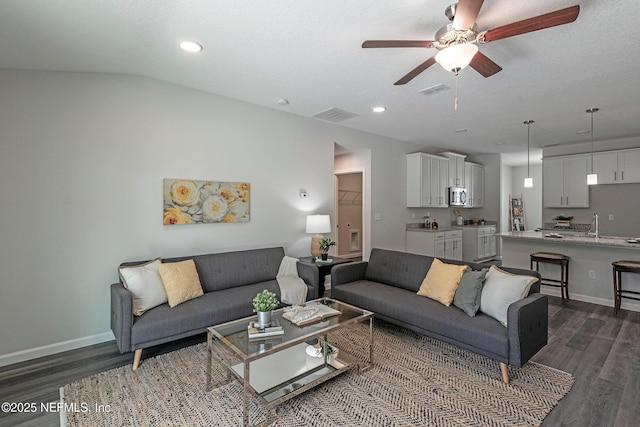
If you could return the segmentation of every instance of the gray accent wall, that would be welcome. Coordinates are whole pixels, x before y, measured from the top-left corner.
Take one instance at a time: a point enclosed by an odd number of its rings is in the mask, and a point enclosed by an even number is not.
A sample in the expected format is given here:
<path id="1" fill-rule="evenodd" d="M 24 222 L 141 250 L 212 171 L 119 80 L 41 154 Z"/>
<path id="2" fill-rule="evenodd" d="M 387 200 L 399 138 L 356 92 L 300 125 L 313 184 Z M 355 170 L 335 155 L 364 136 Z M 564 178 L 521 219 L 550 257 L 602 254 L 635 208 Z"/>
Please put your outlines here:
<path id="1" fill-rule="evenodd" d="M 120 262 L 283 245 L 288 255 L 307 256 L 311 237 L 304 232 L 307 213 L 334 213 L 334 141 L 351 149 L 370 149 L 372 154 L 366 170 L 372 206 L 366 214 L 371 218 L 371 210 L 381 213 L 381 221 L 371 221 L 371 246 L 402 250 L 407 212 L 404 202 L 405 154 L 416 148 L 402 142 L 270 109 L 147 78 L 110 74 L 0 70 L 0 283 L 0 365 L 112 339 L 109 327 L 109 285 L 117 280 L 117 267 Z M 251 220 L 247 223 L 162 226 L 162 180 L 166 178 L 233 181 L 248 181 L 251 185 Z M 306 189 L 310 198 L 300 199 L 299 189 Z M 281 97 L 265 90 L 265 97 Z M 317 111 L 330 106 L 319 102 Z"/>

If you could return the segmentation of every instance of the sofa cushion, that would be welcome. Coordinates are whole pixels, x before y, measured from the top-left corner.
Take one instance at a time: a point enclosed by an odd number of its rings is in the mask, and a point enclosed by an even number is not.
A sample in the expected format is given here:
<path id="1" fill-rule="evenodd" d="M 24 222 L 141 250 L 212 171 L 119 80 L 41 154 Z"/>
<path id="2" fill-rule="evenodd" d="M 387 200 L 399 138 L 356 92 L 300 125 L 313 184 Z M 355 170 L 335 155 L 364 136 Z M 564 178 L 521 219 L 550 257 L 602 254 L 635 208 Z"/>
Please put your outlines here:
<path id="1" fill-rule="evenodd" d="M 480 311 L 494 318 L 499 321 L 505 326 L 507 326 L 507 314 L 509 306 L 513 303 L 526 297 L 533 283 L 537 281 L 537 277 L 522 275 L 518 275 L 504 271 L 494 265 L 492 265 L 486 275 L 486 279 L 481 294 L 481 300 Z"/>
<path id="2" fill-rule="evenodd" d="M 427 297 L 437 301 L 446 306 L 452 305 L 451 304 L 461 279 L 467 267 L 466 265 L 461 266 L 459 265 L 446 264 L 436 258 L 433 261 L 426 276 L 423 281 L 417 293 L 418 295 Z"/>
<path id="3" fill-rule="evenodd" d="M 481 299 L 481 293 L 483 285 L 488 269 L 483 269 L 479 271 L 468 269 L 466 269 L 463 275 L 456 291 L 453 301 L 453 305 L 461 309 L 468 315 L 472 317 L 475 316 L 480 307 Z"/>
<path id="4" fill-rule="evenodd" d="M 204 292 L 208 292 L 267 281 L 275 279 L 285 253 L 282 247 L 256 249 L 241 251 L 193 256 Z"/>
<path id="5" fill-rule="evenodd" d="M 142 264 L 131 266 L 120 266 L 118 270 L 120 278 L 123 284 L 131 293 L 133 297 L 133 314 L 137 316 L 141 315 L 147 310 L 167 302 L 167 295 L 159 271 L 159 267 L 161 264 L 161 258 L 156 259 Z"/>
<path id="6" fill-rule="evenodd" d="M 416 326 L 419 332 L 477 352 L 491 358 L 500 359 L 509 353 L 508 330 L 494 319 L 482 313 L 477 313 L 476 317 L 470 317 L 461 310 L 453 306 L 448 307 L 428 298 L 418 298 L 415 293 L 381 283 L 364 280 L 359 280 L 332 288 L 332 297 L 338 300 L 373 311 L 378 318 L 384 312 L 383 318 L 407 327 Z"/>
<path id="7" fill-rule="evenodd" d="M 169 307 L 174 307 L 191 299 L 199 297 L 203 295 L 203 291 L 195 265 L 194 260 L 187 260 L 179 262 L 162 264 L 159 267 L 159 272 L 167 294 Z"/>
<path id="8" fill-rule="evenodd" d="M 417 292 L 431 265 L 433 258 L 420 255 L 374 248 L 371 251 L 365 275 L 367 280 L 383 283 L 409 290 L 413 292 Z"/>
<path id="9" fill-rule="evenodd" d="M 257 293 L 265 289 L 275 293 L 279 297 L 279 290 L 276 280 L 227 289 L 212 293 L 205 293 L 202 297 L 190 300 L 173 308 L 166 304 L 161 305 L 139 317 L 134 318 L 134 322 L 131 332 L 132 349 L 145 347 L 169 341 L 184 336 L 189 336 L 195 333 L 204 333 L 208 327 L 240 318 L 253 315 L 252 300 Z"/>

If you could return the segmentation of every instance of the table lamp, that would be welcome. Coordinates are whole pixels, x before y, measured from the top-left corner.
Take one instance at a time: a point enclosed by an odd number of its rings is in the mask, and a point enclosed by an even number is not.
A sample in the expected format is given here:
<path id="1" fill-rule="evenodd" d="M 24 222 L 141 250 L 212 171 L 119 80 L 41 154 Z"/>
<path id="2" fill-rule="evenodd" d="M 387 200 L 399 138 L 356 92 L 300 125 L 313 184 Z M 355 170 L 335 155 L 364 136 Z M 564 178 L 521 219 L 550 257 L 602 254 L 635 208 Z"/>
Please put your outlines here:
<path id="1" fill-rule="evenodd" d="M 313 234 L 311 241 L 310 251 L 312 256 L 316 258 L 320 257 L 321 253 L 320 248 L 320 241 L 325 237 L 320 233 L 327 233 L 331 232 L 330 217 L 329 215 L 308 215 L 306 223 L 306 233 Z"/>

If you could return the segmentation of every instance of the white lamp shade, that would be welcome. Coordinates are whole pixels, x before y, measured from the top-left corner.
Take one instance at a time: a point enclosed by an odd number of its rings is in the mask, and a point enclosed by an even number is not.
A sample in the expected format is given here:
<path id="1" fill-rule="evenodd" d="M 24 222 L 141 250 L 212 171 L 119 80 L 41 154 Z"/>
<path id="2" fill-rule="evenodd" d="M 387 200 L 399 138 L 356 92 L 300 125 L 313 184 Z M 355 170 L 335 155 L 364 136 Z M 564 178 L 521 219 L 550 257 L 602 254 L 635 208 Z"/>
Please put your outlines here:
<path id="1" fill-rule="evenodd" d="M 470 43 L 459 44 L 450 46 L 442 50 L 435 56 L 435 60 L 447 71 L 461 70 L 467 66 L 478 51 L 478 47 L 474 44 Z"/>
<path id="2" fill-rule="evenodd" d="M 330 217 L 329 215 L 308 215 L 306 223 L 306 233 L 312 234 L 316 234 L 327 233 L 331 232 Z"/>
<path id="3" fill-rule="evenodd" d="M 597 185 L 598 181 L 597 178 L 597 174 L 592 173 L 587 175 L 587 184 L 590 185 Z"/>
<path id="4" fill-rule="evenodd" d="M 529 177 L 528 177 L 524 179 L 524 186 L 525 188 L 529 188 L 533 187 L 533 179 Z"/>

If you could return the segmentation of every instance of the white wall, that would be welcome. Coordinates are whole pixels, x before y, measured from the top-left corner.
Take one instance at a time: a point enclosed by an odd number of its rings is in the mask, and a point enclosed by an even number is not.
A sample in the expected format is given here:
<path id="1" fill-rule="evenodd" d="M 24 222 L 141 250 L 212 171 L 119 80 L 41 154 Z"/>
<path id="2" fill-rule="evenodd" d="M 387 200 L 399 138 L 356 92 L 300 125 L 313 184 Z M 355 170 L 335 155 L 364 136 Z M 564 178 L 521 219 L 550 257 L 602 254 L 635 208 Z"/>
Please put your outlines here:
<path id="1" fill-rule="evenodd" d="M 513 172 L 513 168 L 507 165 L 501 164 L 501 182 L 500 211 L 507 213 L 500 216 L 500 231 L 510 231 L 509 204 L 509 197 L 513 192 L 513 180 L 512 176 Z"/>
<path id="2" fill-rule="evenodd" d="M 511 167 L 512 173 L 511 193 L 513 197 L 518 197 L 522 196 L 524 199 L 524 203 L 526 227 L 529 231 L 543 226 L 542 213 L 542 165 L 532 165 L 530 168 L 530 175 L 533 180 L 534 186 L 530 188 L 524 188 L 524 179 L 527 175 L 527 166 Z M 509 229 L 504 230 L 509 232 Z M 508 210 L 508 200 L 507 205 Z"/>
<path id="3" fill-rule="evenodd" d="M 0 301 L 0 365 L 112 338 L 109 322 L 109 285 L 117 280 L 117 265 L 126 261 L 280 245 L 292 256 L 308 255 L 309 237 L 303 232 L 307 212 L 333 212 L 333 143 L 374 149 L 370 174 L 373 212 L 382 212 L 382 219 L 372 229 L 372 245 L 394 248 L 403 245 L 404 219 L 405 144 L 395 141 L 145 78 L 104 74 L 41 72 L 0 70 L 0 242 L 0 283 L 3 292 Z M 250 223 L 162 226 L 162 178 L 183 178 L 251 182 L 251 219 Z M 299 199 L 300 188 L 306 188 L 311 198 Z"/>
<path id="4" fill-rule="evenodd" d="M 502 180 L 502 166 L 499 154 L 476 155 L 471 161 L 485 165 L 485 187 L 484 196 L 485 200 L 482 208 L 472 209 L 474 211 L 473 216 L 479 218 L 483 218 L 488 221 L 496 221 L 500 231 L 501 220 L 503 213 L 501 207 L 502 194 L 501 190 L 504 186 Z"/>

